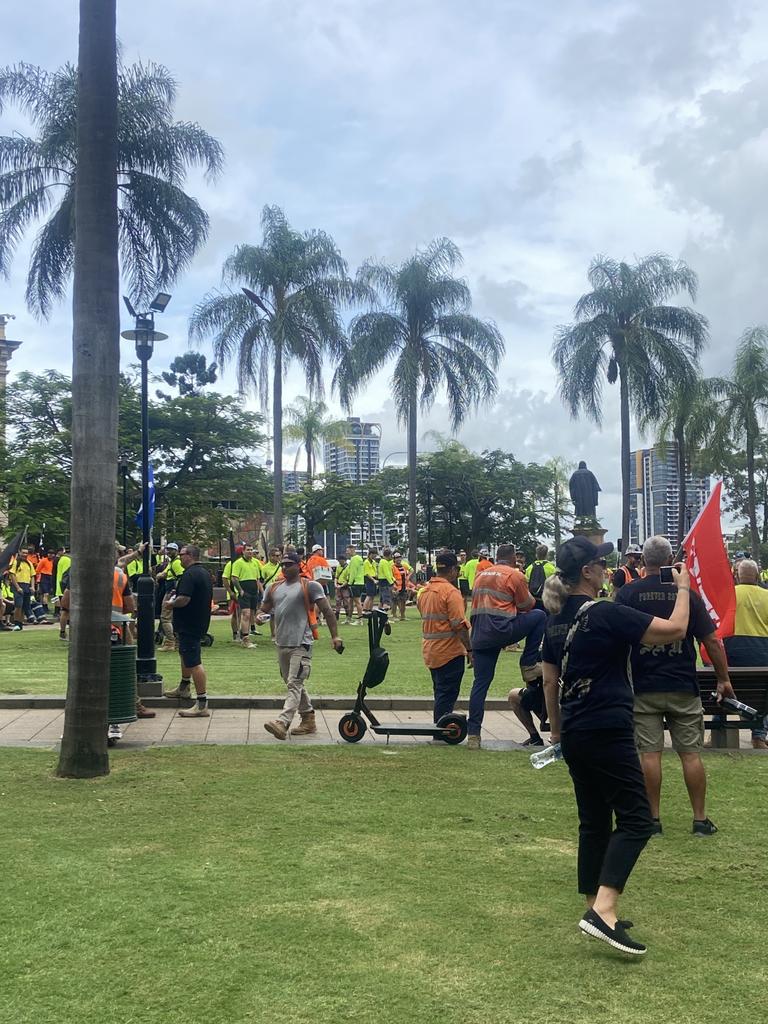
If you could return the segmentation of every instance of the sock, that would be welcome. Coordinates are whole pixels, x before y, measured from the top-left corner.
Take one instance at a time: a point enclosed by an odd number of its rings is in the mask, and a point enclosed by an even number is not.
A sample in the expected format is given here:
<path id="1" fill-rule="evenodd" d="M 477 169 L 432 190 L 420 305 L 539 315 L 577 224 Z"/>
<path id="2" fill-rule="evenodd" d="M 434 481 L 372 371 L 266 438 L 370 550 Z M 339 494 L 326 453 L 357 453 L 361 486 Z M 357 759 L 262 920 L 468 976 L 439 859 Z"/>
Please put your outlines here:
<path id="1" fill-rule="evenodd" d="M 197 700 L 198 708 L 202 710 L 206 708 L 207 704 L 207 693 L 197 694 Z"/>
<path id="2" fill-rule="evenodd" d="M 179 686 L 182 689 L 190 690 L 190 686 L 191 680 L 182 678 L 180 681 Z"/>

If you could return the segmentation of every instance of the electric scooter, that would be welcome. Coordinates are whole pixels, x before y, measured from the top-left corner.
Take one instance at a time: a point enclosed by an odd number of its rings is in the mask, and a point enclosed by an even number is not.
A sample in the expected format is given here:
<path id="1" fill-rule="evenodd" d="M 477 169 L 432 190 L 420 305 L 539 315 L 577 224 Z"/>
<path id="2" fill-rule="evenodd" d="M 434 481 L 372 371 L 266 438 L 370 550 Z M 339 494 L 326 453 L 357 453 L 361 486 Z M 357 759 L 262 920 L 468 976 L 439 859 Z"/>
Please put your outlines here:
<path id="1" fill-rule="evenodd" d="M 389 654 L 381 645 L 381 636 L 392 634 L 387 613 L 375 608 L 368 619 L 369 658 L 363 678 L 358 687 L 354 709 L 339 720 L 338 730 L 342 739 L 350 743 L 356 743 L 363 739 L 369 726 L 374 734 L 389 736 L 398 735 L 429 736 L 442 740 L 451 745 L 459 744 L 465 739 L 467 732 L 467 720 L 464 715 L 453 713 L 445 715 L 434 725 L 381 724 L 366 703 L 366 691 L 379 685 L 385 678 L 389 665 Z"/>

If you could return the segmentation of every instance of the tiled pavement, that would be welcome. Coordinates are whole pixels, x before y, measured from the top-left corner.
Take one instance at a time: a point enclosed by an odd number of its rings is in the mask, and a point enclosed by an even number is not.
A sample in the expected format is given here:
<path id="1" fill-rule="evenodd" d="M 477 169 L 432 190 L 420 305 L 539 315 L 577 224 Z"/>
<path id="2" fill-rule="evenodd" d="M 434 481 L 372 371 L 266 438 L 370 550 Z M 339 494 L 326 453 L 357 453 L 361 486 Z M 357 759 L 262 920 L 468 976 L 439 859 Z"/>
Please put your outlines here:
<path id="1" fill-rule="evenodd" d="M 149 746 L 170 746 L 193 743 L 222 744 L 250 744 L 281 743 L 264 729 L 264 723 L 276 716 L 276 710 L 251 708 L 240 709 L 218 708 L 212 710 L 209 718 L 187 719 L 178 717 L 178 708 L 158 708 L 155 719 L 145 719 L 122 726 L 123 738 L 118 745 L 121 749 L 136 749 Z M 63 709 L 15 708 L 0 708 L 0 746 L 51 747 L 58 745 L 63 727 Z M 488 711 L 485 717 L 483 736 L 485 746 L 500 749 L 515 749 L 527 735 L 510 712 Z M 342 743 L 337 726 L 343 712 L 339 710 L 321 710 L 316 713 L 318 731 L 316 735 L 289 740 L 286 744 L 299 745 Z M 382 711 L 376 715 L 382 723 L 407 723 L 430 724 L 429 715 L 423 711 Z M 391 737 L 389 743 L 423 744 L 429 741 L 429 737 Z M 387 737 L 375 736 L 369 730 L 361 743 L 386 745 Z"/>

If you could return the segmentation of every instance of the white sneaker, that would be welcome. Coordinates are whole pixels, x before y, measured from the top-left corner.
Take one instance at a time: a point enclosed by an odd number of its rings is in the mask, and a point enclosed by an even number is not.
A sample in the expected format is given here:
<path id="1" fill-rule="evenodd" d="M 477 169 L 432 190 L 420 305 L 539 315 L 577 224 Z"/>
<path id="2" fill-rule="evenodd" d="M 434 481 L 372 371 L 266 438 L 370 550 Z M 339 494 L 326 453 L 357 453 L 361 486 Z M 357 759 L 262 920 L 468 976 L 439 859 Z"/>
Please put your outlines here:
<path id="1" fill-rule="evenodd" d="M 108 739 L 117 740 L 122 739 L 122 731 L 119 724 L 110 724 L 108 727 Z"/>

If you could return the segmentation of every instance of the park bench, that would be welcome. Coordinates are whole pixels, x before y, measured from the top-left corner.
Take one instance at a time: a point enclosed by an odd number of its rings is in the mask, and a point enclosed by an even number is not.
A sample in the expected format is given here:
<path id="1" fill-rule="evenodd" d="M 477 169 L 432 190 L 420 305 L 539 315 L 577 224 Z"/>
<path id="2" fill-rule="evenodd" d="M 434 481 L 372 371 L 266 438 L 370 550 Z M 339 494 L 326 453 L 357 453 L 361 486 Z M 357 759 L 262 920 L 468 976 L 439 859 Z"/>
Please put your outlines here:
<path id="1" fill-rule="evenodd" d="M 717 721 L 714 717 L 723 712 L 711 694 L 716 690 L 716 680 L 714 672 L 711 668 L 698 668 L 697 675 L 705 717 L 705 728 L 711 731 L 713 748 L 739 748 L 739 730 L 751 730 L 768 712 L 768 665 L 759 667 L 734 667 L 729 669 L 729 674 L 737 699 L 759 711 L 760 718 L 757 723 L 747 721 L 736 715 L 730 713 L 724 722 Z"/>

